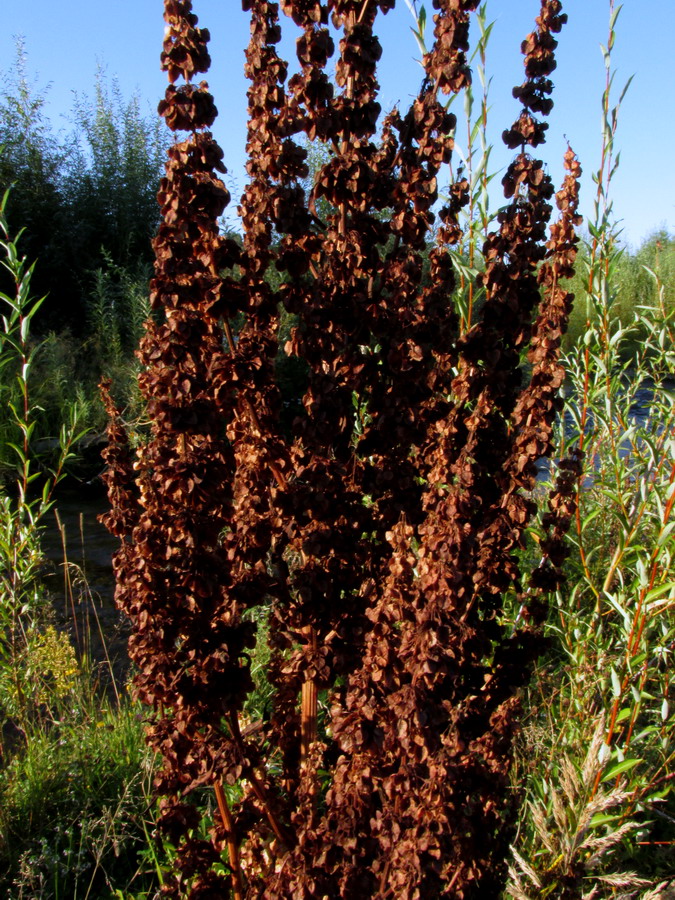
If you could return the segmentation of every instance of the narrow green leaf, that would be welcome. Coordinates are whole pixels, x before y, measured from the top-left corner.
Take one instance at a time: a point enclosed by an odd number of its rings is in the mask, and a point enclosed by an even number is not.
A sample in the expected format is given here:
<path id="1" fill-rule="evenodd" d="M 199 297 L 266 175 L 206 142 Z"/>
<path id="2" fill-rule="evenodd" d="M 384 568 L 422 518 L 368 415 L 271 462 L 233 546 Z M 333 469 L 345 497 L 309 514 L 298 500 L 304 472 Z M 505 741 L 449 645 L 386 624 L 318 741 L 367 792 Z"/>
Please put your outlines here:
<path id="1" fill-rule="evenodd" d="M 649 602 L 661 596 L 668 591 L 675 591 L 675 582 L 666 582 L 666 583 L 659 585 L 648 592 L 645 597 L 645 601 Z"/>
<path id="2" fill-rule="evenodd" d="M 6 446 L 10 447 L 18 456 L 22 464 L 27 465 L 28 461 L 24 452 L 22 448 L 12 442 L 7 442 Z"/>
<path id="3" fill-rule="evenodd" d="M 610 669 L 610 674 L 612 685 L 612 692 L 614 697 L 617 698 L 621 695 L 621 683 L 618 675 L 613 666 Z"/>
<path id="4" fill-rule="evenodd" d="M 596 827 L 607 824 L 613 823 L 618 821 L 620 817 L 619 815 L 613 815 L 605 813 L 596 813 L 591 819 L 589 823 L 590 827 Z"/>
<path id="5" fill-rule="evenodd" d="M 627 81 L 620 95 L 619 102 L 616 107 L 621 104 L 627 92 L 634 77 L 632 74 Z"/>
<path id="6" fill-rule="evenodd" d="M 675 528 L 675 522 L 671 522 L 664 527 L 659 535 L 657 539 L 657 546 L 661 548 L 665 542 L 669 539 L 672 533 Z"/>
<path id="7" fill-rule="evenodd" d="M 602 778 L 602 782 L 608 781 L 626 772 L 631 770 L 644 761 L 639 758 L 628 758 L 610 767 L 604 774 Z"/>
<path id="8" fill-rule="evenodd" d="M 614 31 L 619 15 L 623 8 L 623 4 L 621 4 L 612 11 L 610 18 L 609 27 L 610 32 Z"/>

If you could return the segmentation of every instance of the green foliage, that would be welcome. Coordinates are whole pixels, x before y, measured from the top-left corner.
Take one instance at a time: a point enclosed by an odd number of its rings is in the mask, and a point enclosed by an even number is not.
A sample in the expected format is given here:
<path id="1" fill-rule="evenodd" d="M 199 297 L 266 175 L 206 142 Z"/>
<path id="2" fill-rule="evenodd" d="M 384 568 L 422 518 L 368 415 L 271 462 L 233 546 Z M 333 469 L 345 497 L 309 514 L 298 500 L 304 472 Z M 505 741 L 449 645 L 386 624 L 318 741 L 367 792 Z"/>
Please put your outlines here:
<path id="1" fill-rule="evenodd" d="M 13 70 L 3 74 L 3 89 L 0 95 L 0 194 L 12 187 L 12 207 L 6 210 L 10 232 L 18 232 L 19 227 L 25 228 L 24 248 L 28 256 L 34 258 L 39 255 L 45 268 L 53 267 L 56 275 L 66 277 L 65 267 L 59 260 L 61 242 L 55 228 L 62 211 L 62 199 L 59 188 L 66 150 L 58 145 L 44 111 L 48 89 L 40 89 L 28 77 L 27 56 L 23 42 L 18 40 Z M 7 274 L 0 276 L 0 289 L 7 290 Z M 41 293 L 46 292 L 46 280 L 36 289 Z"/>
<path id="2" fill-rule="evenodd" d="M 109 85 L 100 69 L 96 74 L 94 98 L 77 97 L 75 110 L 77 131 L 72 163 L 64 180 L 64 190 L 70 212 L 69 231 L 80 270 L 95 270 L 102 262 L 114 266 L 126 266 L 151 259 L 149 239 L 153 234 L 159 219 L 156 197 L 159 176 L 165 159 L 166 141 L 158 120 L 144 118 L 137 94 L 125 101 L 115 80 Z"/>
<path id="3" fill-rule="evenodd" d="M 109 897 L 115 889 L 146 891 L 157 884 L 158 876 L 149 847 L 158 855 L 149 833 L 149 813 L 153 805 L 150 793 L 153 759 L 144 746 L 141 723 L 132 708 L 112 709 L 93 696 L 84 680 L 79 681 L 72 713 L 50 729 L 33 727 L 26 732 L 24 746 L 0 772 L 0 887 L 5 898 L 76 899 Z"/>
<path id="4" fill-rule="evenodd" d="M 69 419 L 61 425 L 54 467 L 50 470 L 36 453 L 36 408 L 29 387 L 39 345 L 31 343 L 31 323 L 42 302 L 32 295 L 31 282 L 33 267 L 19 253 L 16 241 L 10 238 L 5 213 L 8 193 L 0 201 L 0 262 L 13 288 L 11 293 L 0 292 L 0 391 L 5 401 L 0 427 L 3 443 L 5 476 L 9 483 L 0 491 L 0 681 L 5 689 L 0 700 L 0 714 L 25 725 L 32 707 L 40 704 L 39 696 L 33 703 L 27 694 L 39 691 L 37 684 L 25 679 L 25 658 L 42 658 L 49 647 L 49 634 L 41 631 L 45 618 L 44 600 L 39 586 L 42 563 L 39 538 L 45 516 L 53 504 L 53 491 L 64 475 L 66 465 L 73 456 L 73 445 L 84 435 L 78 429 L 78 409 L 71 407 Z M 59 670 L 55 683 L 61 683 L 63 672 Z"/>
<path id="5" fill-rule="evenodd" d="M 106 252 L 103 266 L 92 273 L 92 288 L 87 300 L 87 337 L 80 352 L 89 365 L 81 374 L 87 385 L 87 395 L 96 397 L 95 427 L 99 431 L 103 430 L 105 423 L 103 410 L 98 398 L 98 385 L 102 377 L 111 378 L 113 395 L 127 408 L 128 417 L 137 418 L 142 415 L 142 403 L 138 389 L 137 377 L 139 368 L 135 353 L 141 338 L 145 321 L 150 315 L 149 289 L 150 269 L 149 264 L 139 263 L 135 268 L 116 265 Z"/>
<path id="6" fill-rule="evenodd" d="M 65 701 L 72 700 L 80 670 L 79 664 L 73 647 L 67 635 L 56 631 L 53 625 L 47 625 L 44 630 L 31 629 L 27 635 L 25 645 L 18 651 L 13 663 L 13 672 L 0 670 L 0 709 L 5 717 L 12 717 L 18 720 L 24 720 L 32 713 L 51 706 L 53 700 L 57 707 L 54 711 L 58 716 L 58 709 Z"/>
<path id="7" fill-rule="evenodd" d="M 14 69 L 4 75 L 6 87 L 0 101 L 0 191 L 13 186 L 12 203 L 9 212 L 9 230 L 18 230 L 19 223 L 26 228 L 26 253 L 41 260 L 34 281 L 37 293 L 50 293 L 50 305 L 39 317 L 41 330 L 69 328 L 76 335 L 81 333 L 84 322 L 86 299 L 93 271 L 109 265 L 121 266 L 133 273 L 152 259 L 150 241 L 159 219 L 156 195 L 167 142 L 154 116 L 144 116 L 138 96 L 125 101 L 114 79 L 109 85 L 101 70 L 96 75 L 94 97 L 78 96 L 74 111 L 75 132 L 56 139 L 44 114 L 47 91 L 28 81 L 25 47 L 19 42 Z"/>
<path id="8" fill-rule="evenodd" d="M 35 316 L 32 329 L 46 337 L 35 348 L 29 378 L 34 404 L 33 446 L 54 447 L 53 437 L 76 407 L 81 422 L 101 432 L 105 419 L 98 395 L 98 384 L 103 374 L 113 378 L 114 394 L 135 418 L 141 413 L 136 386 L 137 363 L 133 354 L 149 309 L 147 285 L 150 277 L 151 238 L 159 218 L 156 194 L 167 141 L 155 117 L 144 116 L 138 96 L 125 100 L 114 80 L 108 81 L 101 71 L 97 73 L 93 98 L 76 97 L 73 134 L 56 138 L 45 116 L 46 91 L 30 81 L 24 44 L 19 43 L 13 69 L 5 75 L 5 89 L 0 98 L 0 191 L 12 186 L 11 200 L 4 207 L 9 233 L 24 227 L 23 250 L 29 257 L 41 260 L 31 273 L 34 293 L 49 295 L 49 300 Z M 8 465 L 6 423 L 0 423 L 0 465 Z M 0 401 L 9 402 L 16 386 L 5 381 L 0 386 Z M 11 294 L 14 285 L 8 272 L 0 272 L 0 290 Z"/>
<path id="9" fill-rule="evenodd" d="M 618 234 L 613 236 L 613 247 L 618 252 L 612 275 L 611 295 L 604 314 L 608 319 L 611 335 L 622 329 L 630 329 L 630 333 L 620 340 L 624 359 L 633 358 L 649 332 L 645 323 L 641 318 L 646 310 L 652 310 L 657 317 L 665 315 L 673 305 L 675 293 L 675 238 L 662 229 L 647 237 L 636 251 L 621 246 Z M 569 284 L 568 289 L 572 290 L 577 298 L 565 342 L 565 348 L 569 351 L 582 343 L 588 324 L 597 325 L 599 310 L 585 301 L 589 293 L 592 261 L 593 242 L 589 235 L 579 256 L 575 278 Z M 661 310 L 662 301 L 669 305 Z"/>
<path id="10" fill-rule="evenodd" d="M 609 75 L 603 99 L 603 143 L 594 222 L 590 224 L 584 271 L 576 278 L 577 332 L 565 360 L 568 379 L 555 456 L 562 458 L 572 446 L 584 450 L 586 475 L 578 487 L 578 511 L 571 535 L 572 552 L 565 566 L 566 582 L 556 594 L 547 629 L 549 645 L 525 700 L 525 724 L 512 781 L 523 801 L 514 847 L 508 896 L 518 900 L 629 897 L 658 900 L 672 884 L 675 806 L 671 785 L 675 772 L 675 731 L 669 661 L 675 644 L 675 573 L 673 550 L 675 491 L 675 323 L 673 283 L 664 284 L 660 274 L 670 275 L 671 242 L 665 234 L 648 240 L 634 257 L 621 249 L 612 219 L 610 188 L 615 169 L 614 144 L 619 103 L 611 107 L 610 53 L 604 53 Z M 612 11 L 608 46 L 611 50 L 619 8 Z"/>
<path id="11" fill-rule="evenodd" d="M 5 401 L 0 427 L 5 455 L 3 462 L 8 473 L 13 479 L 14 498 L 4 495 L 0 504 L 0 533 L 4 538 L 0 552 L 0 577 L 2 585 L 2 602 L 0 606 L 0 627 L 11 632 L 10 642 L 16 638 L 16 616 L 30 614 L 30 622 L 34 617 L 34 584 L 37 573 L 35 554 L 41 522 L 52 503 L 53 490 L 63 476 L 65 464 L 73 457 L 72 447 L 80 437 L 77 407 L 71 407 L 69 418 L 61 425 L 55 468 L 41 472 L 36 466 L 35 437 L 37 409 L 29 389 L 32 370 L 39 347 L 31 343 L 31 322 L 43 302 L 32 295 L 31 280 L 34 268 L 19 253 L 16 241 L 10 238 L 5 212 L 8 196 L 7 192 L 0 202 L 0 262 L 12 285 L 12 293 L 0 292 L 0 391 Z M 33 499 L 29 495 L 29 490 L 42 475 L 42 489 Z"/>
<path id="12" fill-rule="evenodd" d="M 625 343 L 631 346 L 632 329 L 591 328 L 582 354 L 573 353 L 566 359 L 570 382 L 558 453 L 572 445 L 585 447 L 587 476 L 578 493 L 579 513 L 572 536 L 573 550 L 566 567 L 567 582 L 557 595 L 548 630 L 552 651 L 543 659 L 528 695 L 526 724 L 514 783 L 527 785 L 514 864 L 513 897 L 578 897 L 595 888 L 597 897 L 613 897 L 612 886 L 649 888 L 673 871 L 669 852 L 655 853 L 656 842 L 674 840 L 675 799 L 668 788 L 674 773 L 675 732 L 670 712 L 673 699 L 668 670 L 675 634 L 672 611 L 675 594 L 675 571 L 673 566 L 675 415 L 673 390 L 672 314 L 662 317 L 649 308 L 634 326 L 649 337 L 630 366 L 624 360 Z M 612 295 L 611 283 L 619 266 L 609 261 L 605 297 Z M 599 323 L 608 323 L 602 309 L 596 310 Z"/>

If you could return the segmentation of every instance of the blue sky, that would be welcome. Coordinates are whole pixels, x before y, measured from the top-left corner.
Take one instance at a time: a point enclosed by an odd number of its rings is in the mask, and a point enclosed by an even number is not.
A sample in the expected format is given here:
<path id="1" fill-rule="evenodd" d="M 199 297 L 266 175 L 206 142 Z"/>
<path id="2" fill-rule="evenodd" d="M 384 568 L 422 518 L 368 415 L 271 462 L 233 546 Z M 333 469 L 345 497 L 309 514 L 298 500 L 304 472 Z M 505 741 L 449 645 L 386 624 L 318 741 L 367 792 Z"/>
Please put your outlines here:
<path id="1" fill-rule="evenodd" d="M 155 108 L 167 83 L 158 63 L 164 26 L 161 0 L 26 0 L 13 4 L 5 1 L 0 8 L 0 70 L 6 74 L 14 58 L 14 36 L 24 36 L 30 70 L 40 87 L 49 84 L 47 111 L 55 129 L 68 133 L 73 91 L 91 96 L 96 65 L 102 65 L 110 78 L 116 76 L 125 96 L 137 90 L 148 113 Z M 618 22 L 614 60 L 617 90 L 631 75 L 635 76 L 622 108 L 617 139 L 622 161 L 613 188 L 614 214 L 621 220 L 626 241 L 635 245 L 654 229 L 664 227 L 675 233 L 675 117 L 672 113 L 675 80 L 672 43 L 675 32 L 675 0 L 626 0 Z M 608 0 L 562 0 L 570 21 L 561 34 L 548 142 L 541 152 L 556 183 L 562 178 L 562 156 L 568 139 L 580 158 L 585 173 L 582 188 L 582 210 L 589 215 L 592 210 L 594 190 L 590 175 L 600 163 L 600 99 L 604 84 L 604 67 L 599 45 L 607 41 Z M 194 10 L 211 33 L 212 68 L 207 76 L 220 113 L 214 131 L 224 150 L 235 197 L 243 188 L 246 128 L 246 84 L 243 74 L 243 51 L 248 39 L 248 18 L 238 0 L 194 0 Z M 521 41 L 531 29 L 540 4 L 537 0 L 488 0 L 488 19 L 496 21 L 488 51 L 488 73 L 492 75 L 490 120 L 495 169 L 507 164 L 509 156 L 500 146 L 501 131 L 510 125 L 520 109 L 511 96 L 512 85 L 522 82 Z M 419 54 L 409 27 L 412 21 L 404 0 L 399 0 L 396 9 L 379 19 L 378 31 L 384 50 L 379 76 L 383 109 L 407 103 L 420 84 Z M 287 33 L 280 52 L 293 61 L 294 25 L 283 17 Z M 431 0 L 426 0 L 427 10 L 431 14 Z"/>

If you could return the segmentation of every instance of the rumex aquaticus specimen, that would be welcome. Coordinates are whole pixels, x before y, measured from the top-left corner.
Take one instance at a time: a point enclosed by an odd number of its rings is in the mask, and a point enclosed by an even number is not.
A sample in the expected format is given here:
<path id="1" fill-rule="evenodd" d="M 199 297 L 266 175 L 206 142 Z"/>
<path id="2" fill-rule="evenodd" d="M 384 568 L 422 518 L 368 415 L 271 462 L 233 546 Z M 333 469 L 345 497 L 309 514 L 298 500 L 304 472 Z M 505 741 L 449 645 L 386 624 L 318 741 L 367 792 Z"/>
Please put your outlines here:
<path id="1" fill-rule="evenodd" d="M 282 11 L 300 30 L 296 75 L 278 55 L 279 5 L 265 0 L 242 0 L 252 24 L 245 64 L 249 87 L 248 184 L 241 201 L 243 248 L 219 235 L 217 221 L 229 199 L 222 181 L 222 154 L 208 130 L 217 112 L 206 84 L 191 79 L 208 68 L 207 31 L 199 28 L 189 0 L 166 0 L 163 64 L 171 83 L 159 110 L 172 130 L 190 133 L 172 146 L 159 197 L 164 220 L 155 243 L 154 309 L 141 349 L 141 385 L 154 426 L 133 464 L 111 402 L 110 491 L 115 508 L 108 522 L 124 543 L 116 558 L 119 603 L 135 624 L 130 650 L 138 671 L 135 690 L 155 711 L 148 738 L 165 760 L 155 785 L 163 798 L 159 826 L 177 848 L 177 873 L 163 891 L 172 896 L 254 898 L 496 896 L 504 881 L 509 818 L 506 783 L 520 689 L 538 652 L 543 593 L 560 579 L 561 539 L 573 505 L 570 475 L 553 499 L 544 558 L 527 591 L 516 556 L 531 514 L 536 459 L 548 453 L 562 375 L 557 356 L 572 299 L 557 284 L 571 270 L 576 244 L 578 163 L 568 151 L 568 176 L 557 198 L 562 217 L 545 240 L 554 190 L 542 164 L 525 150 L 542 142 L 546 125 L 535 117 L 550 112 L 555 38 L 565 19 L 558 0 L 543 0 L 535 30 L 524 43 L 526 79 L 514 92 L 524 111 L 503 139 L 519 152 L 502 181 L 508 202 L 484 246 L 486 302 L 472 327 L 461 336 L 452 304 L 452 247 L 460 238 L 459 214 L 470 189 L 463 178 L 450 184 L 447 204 L 436 214 L 439 175 L 452 156 L 454 120 L 442 98 L 468 85 L 468 24 L 479 0 L 434 0 L 434 44 L 424 59 L 425 79 L 408 112 L 390 111 L 379 132 L 376 19 L 394 6 L 393 0 L 282 0 Z M 274 364 L 281 304 L 298 319 L 285 351 L 306 366 L 307 388 L 290 434 L 281 427 Z M 246 720 L 250 653 L 257 639 L 251 609 L 268 610 L 272 710 L 257 723 Z M 327 156 L 307 197 L 301 184 L 308 171 L 299 135 L 324 143 Z M 507 590 L 522 592 L 522 626 L 512 634 L 501 625 L 502 597 Z M 192 797 L 202 787 L 214 788 L 218 810 L 207 833 Z M 284 278 L 275 291 L 266 275 L 273 263 Z M 523 386 L 521 361 L 528 348 L 532 375 Z M 335 86 L 325 71 L 336 50 Z M 236 785 L 229 804 L 223 785 Z"/>

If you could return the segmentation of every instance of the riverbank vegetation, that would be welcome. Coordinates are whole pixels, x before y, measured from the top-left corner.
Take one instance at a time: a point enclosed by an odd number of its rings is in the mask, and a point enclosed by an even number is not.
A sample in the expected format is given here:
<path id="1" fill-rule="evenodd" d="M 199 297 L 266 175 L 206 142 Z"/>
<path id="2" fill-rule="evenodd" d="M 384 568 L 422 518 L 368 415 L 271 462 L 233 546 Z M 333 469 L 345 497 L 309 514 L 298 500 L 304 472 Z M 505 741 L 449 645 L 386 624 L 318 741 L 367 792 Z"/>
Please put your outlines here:
<path id="1" fill-rule="evenodd" d="M 95 386 L 104 372 L 114 378 L 114 394 L 137 441 L 146 433 L 144 404 L 136 384 L 138 364 L 133 354 L 149 311 L 147 238 L 157 225 L 153 196 L 164 139 L 130 105 L 100 84 L 93 109 L 81 108 L 82 139 L 90 148 L 71 158 L 57 143 L 41 116 L 41 98 L 27 93 L 25 77 L 0 109 L 0 174 L 14 185 L 1 210 L 0 358 L 2 493 L 0 497 L 0 891 L 10 899 L 149 900 L 170 879 L 175 860 L 172 830 L 154 831 L 160 805 L 152 786 L 159 762 L 143 741 L 145 710 L 132 699 L 126 678 L 87 633 L 98 628 L 96 617 L 81 615 L 87 584 L 72 577 L 72 616 L 58 616 L 46 586 L 42 535 L 64 475 L 75 465 L 84 430 L 101 431 L 105 417 Z M 532 679 L 521 692 L 521 722 L 508 789 L 514 803 L 507 899 L 528 900 L 624 897 L 654 900 L 674 895 L 675 822 L 672 654 L 675 643 L 673 543 L 675 524 L 675 238 L 657 231 L 636 250 L 624 249 L 610 208 L 617 102 L 608 85 L 602 100 L 605 128 L 595 216 L 589 223 L 570 284 L 576 299 L 564 345 L 565 382 L 549 462 L 529 495 L 537 508 L 515 552 L 522 572 L 536 571 L 548 558 L 558 571 L 550 596 L 542 647 Z M 484 298 L 474 287 L 474 274 L 485 267 L 479 249 L 493 224 L 484 189 L 488 169 L 475 159 L 466 235 L 454 258 L 458 278 L 453 298 L 464 332 L 479 314 Z M 251 662 L 252 687 L 241 721 L 252 733 L 269 717 L 272 691 L 268 642 L 259 639 Z M 533 598 L 512 586 L 504 592 L 500 625 L 507 634 L 520 630 Z M 191 836 L 206 840 L 220 825 L 216 796 L 199 788 L 192 794 L 202 820 Z M 487 103 L 478 102 L 471 127 L 485 154 Z M 87 224 L 102 217 L 113 225 L 105 240 L 87 245 Z M 77 262 L 61 249 L 75 220 L 80 224 Z M 39 222 L 51 209 L 67 231 L 46 235 Z M 474 64 L 480 66 L 489 33 L 484 10 L 478 20 L 482 37 Z M 252 613 L 260 635 L 267 635 L 269 614 L 263 605 Z M 306 376 L 303 369 L 288 380 L 289 401 Z M 55 296 L 62 266 L 68 270 L 67 295 Z M 556 530 L 567 513 L 570 526 L 564 550 Z M 138 229 L 130 244 L 118 240 L 131 224 Z M 237 791 L 226 790 L 226 800 L 237 803 Z M 230 872 L 225 853 L 218 874 Z M 65 296 L 77 296 L 76 313 Z M 11 143 L 18 126 L 25 137 Z M 318 729 L 328 714 L 320 707 Z"/>

